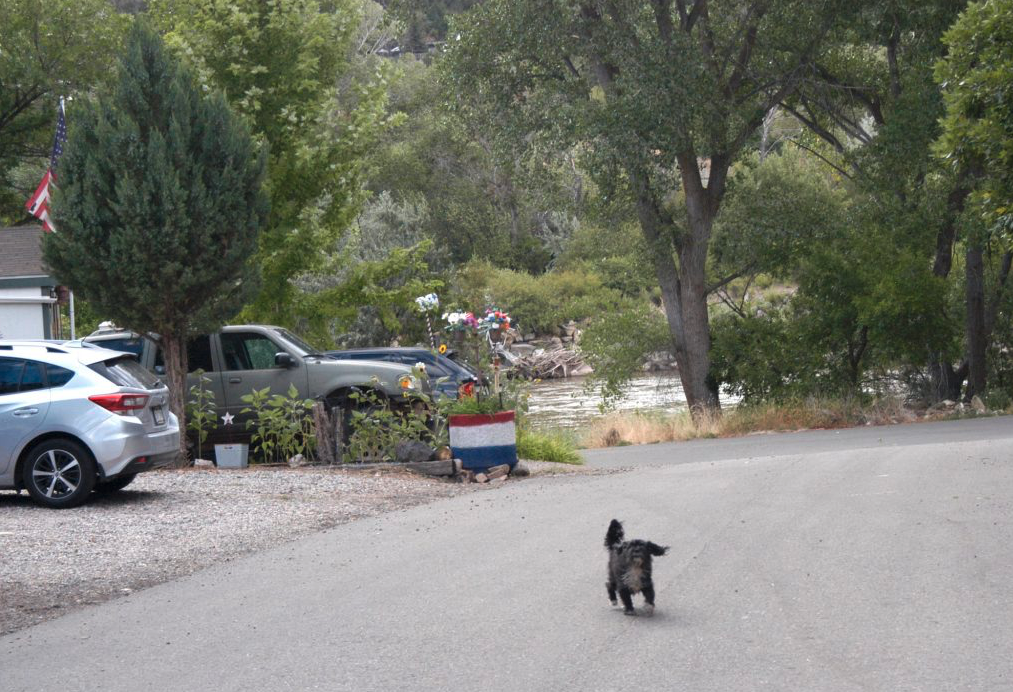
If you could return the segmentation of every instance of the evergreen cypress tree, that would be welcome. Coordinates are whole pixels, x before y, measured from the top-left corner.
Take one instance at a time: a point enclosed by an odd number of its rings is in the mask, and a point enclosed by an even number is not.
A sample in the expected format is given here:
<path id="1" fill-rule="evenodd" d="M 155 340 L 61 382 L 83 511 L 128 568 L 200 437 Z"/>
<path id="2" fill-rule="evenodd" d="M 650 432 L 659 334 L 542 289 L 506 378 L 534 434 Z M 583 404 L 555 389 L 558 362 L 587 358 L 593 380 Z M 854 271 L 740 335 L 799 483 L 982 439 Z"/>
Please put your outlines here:
<path id="1" fill-rule="evenodd" d="M 188 333 L 217 327 L 236 314 L 256 284 L 257 271 L 251 260 L 256 250 L 259 231 L 266 218 L 268 203 L 262 187 L 266 159 L 245 125 L 220 93 L 203 95 L 190 72 L 166 51 L 160 37 L 141 19 L 131 30 L 114 92 L 84 106 L 68 119 L 69 133 L 53 207 L 57 232 L 46 236 L 43 255 L 54 275 L 111 320 L 136 331 L 161 335 L 170 394 L 170 406 L 185 431 L 185 378 L 188 367 L 186 345 Z"/>

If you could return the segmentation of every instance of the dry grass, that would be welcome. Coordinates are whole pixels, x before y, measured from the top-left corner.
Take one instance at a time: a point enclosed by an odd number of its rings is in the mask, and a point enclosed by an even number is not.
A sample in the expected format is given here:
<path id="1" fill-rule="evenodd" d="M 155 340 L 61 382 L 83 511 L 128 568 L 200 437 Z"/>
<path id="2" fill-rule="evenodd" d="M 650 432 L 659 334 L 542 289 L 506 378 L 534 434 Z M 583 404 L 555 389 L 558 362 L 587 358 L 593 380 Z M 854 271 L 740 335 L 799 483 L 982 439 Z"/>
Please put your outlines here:
<path id="1" fill-rule="evenodd" d="M 703 413 L 695 422 L 688 412 L 668 415 L 647 413 L 613 413 L 598 419 L 581 431 L 579 441 L 582 447 L 591 448 L 688 440 L 699 438 L 732 437 L 753 433 L 842 428 L 864 425 L 881 425 L 951 417 L 956 414 L 951 411 L 920 413 L 904 406 L 900 399 L 878 399 L 870 403 L 863 403 L 857 400 L 825 400 L 812 398 L 793 402 L 738 407 L 719 415 Z"/>

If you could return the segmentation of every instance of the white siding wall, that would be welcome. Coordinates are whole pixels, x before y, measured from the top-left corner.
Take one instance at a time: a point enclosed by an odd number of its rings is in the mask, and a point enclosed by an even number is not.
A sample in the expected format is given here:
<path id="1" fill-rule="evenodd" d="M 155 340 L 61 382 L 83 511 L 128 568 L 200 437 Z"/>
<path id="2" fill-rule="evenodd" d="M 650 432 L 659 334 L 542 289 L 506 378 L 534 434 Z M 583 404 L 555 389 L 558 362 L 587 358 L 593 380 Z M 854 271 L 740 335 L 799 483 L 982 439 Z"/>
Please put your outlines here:
<path id="1" fill-rule="evenodd" d="M 0 338 L 15 339 L 40 339 L 45 338 L 45 323 L 43 305 L 39 303 L 31 303 L 19 304 L 0 301 Z M 28 288 L 8 288 L 0 289 L 0 298 L 8 299 L 13 298 L 37 299 L 41 297 L 40 287 L 30 287 Z"/>

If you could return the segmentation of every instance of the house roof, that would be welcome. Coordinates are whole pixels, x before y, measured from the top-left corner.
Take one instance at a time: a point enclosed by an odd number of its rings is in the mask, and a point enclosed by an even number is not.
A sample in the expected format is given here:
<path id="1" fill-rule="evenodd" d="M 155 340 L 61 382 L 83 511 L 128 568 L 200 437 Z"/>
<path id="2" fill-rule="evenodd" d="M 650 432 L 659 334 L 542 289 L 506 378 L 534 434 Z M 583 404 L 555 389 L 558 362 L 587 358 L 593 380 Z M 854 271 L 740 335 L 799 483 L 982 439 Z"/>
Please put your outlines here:
<path id="1" fill-rule="evenodd" d="M 49 272 L 45 267 L 42 258 L 41 244 L 42 228 L 37 225 L 23 225 L 14 227 L 0 228 L 0 279 L 30 277 L 48 276 Z"/>

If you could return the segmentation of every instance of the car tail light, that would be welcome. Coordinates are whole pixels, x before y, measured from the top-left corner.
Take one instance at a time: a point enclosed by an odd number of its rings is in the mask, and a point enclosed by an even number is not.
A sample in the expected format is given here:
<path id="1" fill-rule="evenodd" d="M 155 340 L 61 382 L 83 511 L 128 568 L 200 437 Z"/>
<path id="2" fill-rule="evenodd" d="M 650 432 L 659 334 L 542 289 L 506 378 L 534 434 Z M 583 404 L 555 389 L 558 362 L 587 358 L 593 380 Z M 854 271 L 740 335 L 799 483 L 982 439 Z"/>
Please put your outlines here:
<path id="1" fill-rule="evenodd" d="M 109 411 L 121 415 L 127 415 L 135 411 L 143 409 L 147 404 L 149 396 L 145 394 L 109 394 L 105 395 L 94 395 L 88 399 Z"/>
<path id="2" fill-rule="evenodd" d="M 413 389 L 416 388 L 416 382 L 415 378 L 409 375 L 401 375 L 398 381 L 399 386 L 403 390 Z"/>
<path id="3" fill-rule="evenodd" d="M 463 383 L 459 387 L 458 392 L 460 397 L 473 397 L 475 385 L 473 381 L 468 381 Z"/>

